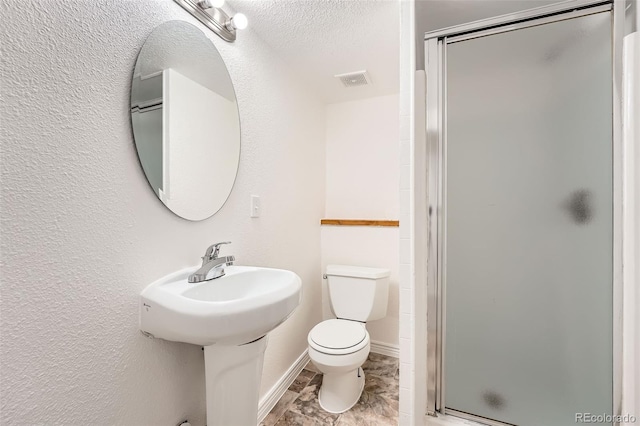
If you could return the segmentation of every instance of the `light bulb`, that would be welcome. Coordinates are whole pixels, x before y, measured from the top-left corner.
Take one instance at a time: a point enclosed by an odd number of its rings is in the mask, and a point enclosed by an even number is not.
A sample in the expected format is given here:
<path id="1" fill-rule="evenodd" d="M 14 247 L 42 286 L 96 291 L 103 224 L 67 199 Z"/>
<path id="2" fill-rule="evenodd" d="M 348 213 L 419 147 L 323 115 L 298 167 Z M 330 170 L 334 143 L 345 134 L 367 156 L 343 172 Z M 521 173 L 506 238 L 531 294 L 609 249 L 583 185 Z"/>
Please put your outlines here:
<path id="1" fill-rule="evenodd" d="M 211 3 L 213 7 L 217 8 L 221 8 L 225 4 L 225 0 L 210 0 L 210 4 Z"/>
<path id="2" fill-rule="evenodd" d="M 230 23 L 233 28 L 242 30 L 243 29 L 247 28 L 248 24 L 248 22 L 247 18 L 244 14 L 240 13 L 236 13 L 230 20 Z"/>

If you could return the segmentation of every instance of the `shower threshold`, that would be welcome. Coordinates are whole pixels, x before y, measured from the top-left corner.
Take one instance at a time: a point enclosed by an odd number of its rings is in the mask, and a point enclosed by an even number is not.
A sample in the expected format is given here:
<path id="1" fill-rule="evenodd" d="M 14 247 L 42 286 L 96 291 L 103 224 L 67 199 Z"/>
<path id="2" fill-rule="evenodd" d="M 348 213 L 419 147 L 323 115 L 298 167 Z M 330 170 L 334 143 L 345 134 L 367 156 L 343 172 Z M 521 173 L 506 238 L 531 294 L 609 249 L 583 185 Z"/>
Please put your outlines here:
<path id="1" fill-rule="evenodd" d="M 465 419 L 451 415 L 441 414 L 436 417 L 430 416 L 426 416 L 425 426 L 486 426 L 482 424 L 471 420 Z"/>

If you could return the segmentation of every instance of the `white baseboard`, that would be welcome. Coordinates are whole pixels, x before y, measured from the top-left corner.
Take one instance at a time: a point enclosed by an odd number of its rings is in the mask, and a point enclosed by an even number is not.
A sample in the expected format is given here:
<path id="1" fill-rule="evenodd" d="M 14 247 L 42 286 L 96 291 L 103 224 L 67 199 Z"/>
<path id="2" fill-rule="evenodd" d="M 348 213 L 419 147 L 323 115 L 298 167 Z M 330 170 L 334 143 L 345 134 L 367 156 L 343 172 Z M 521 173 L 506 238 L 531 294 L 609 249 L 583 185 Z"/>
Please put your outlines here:
<path id="1" fill-rule="evenodd" d="M 377 341 L 371 341 L 371 352 L 392 357 L 399 358 L 399 346 Z"/>
<path id="2" fill-rule="evenodd" d="M 258 423 L 262 422 L 264 419 L 277 403 L 307 364 L 310 360 L 308 353 L 308 349 L 305 349 L 301 355 L 297 359 L 285 373 L 264 396 L 259 402 L 258 411 Z"/>

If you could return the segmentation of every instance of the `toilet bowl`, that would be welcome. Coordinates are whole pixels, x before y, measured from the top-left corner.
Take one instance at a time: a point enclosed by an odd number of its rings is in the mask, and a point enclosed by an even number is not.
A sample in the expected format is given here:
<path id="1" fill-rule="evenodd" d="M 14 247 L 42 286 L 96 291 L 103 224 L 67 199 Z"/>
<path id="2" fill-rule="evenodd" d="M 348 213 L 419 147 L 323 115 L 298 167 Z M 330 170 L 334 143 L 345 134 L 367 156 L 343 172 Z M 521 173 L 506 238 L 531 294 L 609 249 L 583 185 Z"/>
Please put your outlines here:
<path id="1" fill-rule="evenodd" d="M 370 351 L 370 338 L 364 324 L 356 321 L 337 319 L 331 319 L 323 322 L 315 326 L 309 334 L 308 338 L 310 358 L 314 364 L 323 374 L 323 380 L 318 396 L 320 406 L 326 411 L 332 413 L 341 413 L 347 411 L 357 403 L 364 387 L 365 376 L 361 366 L 366 360 Z"/>
<path id="2" fill-rule="evenodd" d="M 347 411 L 357 403 L 365 386 L 365 375 L 361 367 L 366 360 L 370 351 L 370 336 L 366 329 L 366 321 L 380 319 L 386 315 L 388 298 L 389 270 L 373 268 L 337 265 L 328 265 L 326 271 L 327 283 L 332 310 L 338 319 L 329 319 L 318 324 L 309 332 L 308 339 L 310 359 L 323 375 L 323 379 L 318 396 L 320 406 L 326 411 L 332 413 L 341 413 Z"/>

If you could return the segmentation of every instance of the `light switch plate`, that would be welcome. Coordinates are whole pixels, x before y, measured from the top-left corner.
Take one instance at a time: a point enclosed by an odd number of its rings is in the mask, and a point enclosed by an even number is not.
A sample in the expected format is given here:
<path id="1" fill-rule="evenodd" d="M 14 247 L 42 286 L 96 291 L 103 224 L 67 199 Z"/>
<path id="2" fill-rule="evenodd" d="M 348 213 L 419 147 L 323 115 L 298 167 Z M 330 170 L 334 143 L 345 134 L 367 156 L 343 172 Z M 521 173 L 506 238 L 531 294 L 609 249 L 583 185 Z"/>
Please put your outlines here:
<path id="1" fill-rule="evenodd" d="M 255 195 L 251 195 L 251 206 L 250 217 L 255 218 L 259 217 L 261 212 L 261 206 L 260 197 Z"/>

